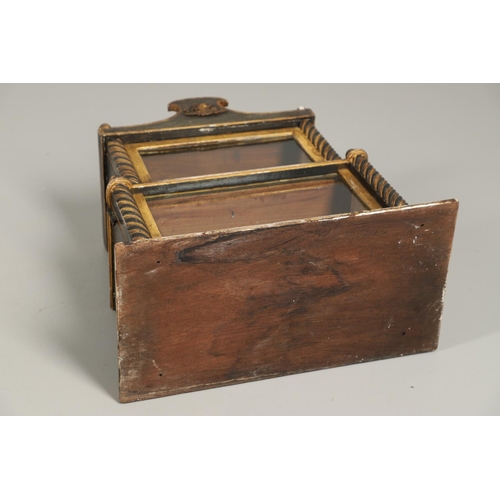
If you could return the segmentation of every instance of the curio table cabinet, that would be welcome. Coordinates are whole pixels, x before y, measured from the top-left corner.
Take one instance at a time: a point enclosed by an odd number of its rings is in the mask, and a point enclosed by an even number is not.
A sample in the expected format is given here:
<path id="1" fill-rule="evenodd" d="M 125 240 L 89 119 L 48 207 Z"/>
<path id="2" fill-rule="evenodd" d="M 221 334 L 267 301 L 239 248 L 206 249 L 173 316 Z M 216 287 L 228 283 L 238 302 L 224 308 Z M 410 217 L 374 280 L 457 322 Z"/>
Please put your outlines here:
<path id="1" fill-rule="evenodd" d="M 106 124 L 99 127 L 99 138 L 104 237 L 109 255 L 110 303 L 117 313 L 119 396 L 123 403 L 303 372 L 430 351 L 437 349 L 446 278 L 458 205 L 456 199 L 410 206 L 370 163 L 366 151 L 352 148 L 342 159 L 315 127 L 315 114 L 309 109 L 269 113 L 244 113 L 231 110 L 224 99 L 207 97 L 173 101 L 168 108 L 176 114 L 163 121 L 137 126 L 113 127 Z"/>

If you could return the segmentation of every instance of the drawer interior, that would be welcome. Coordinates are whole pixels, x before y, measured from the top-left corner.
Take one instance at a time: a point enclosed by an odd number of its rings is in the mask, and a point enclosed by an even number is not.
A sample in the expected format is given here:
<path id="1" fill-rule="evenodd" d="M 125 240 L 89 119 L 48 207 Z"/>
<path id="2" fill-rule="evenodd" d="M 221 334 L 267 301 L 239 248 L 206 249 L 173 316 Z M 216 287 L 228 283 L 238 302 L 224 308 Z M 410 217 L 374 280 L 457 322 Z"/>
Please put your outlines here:
<path id="1" fill-rule="evenodd" d="M 292 220 L 365 210 L 368 208 L 335 173 L 324 176 L 240 186 L 231 188 L 224 188 L 186 193 L 155 196 L 146 196 L 147 205 L 162 236 L 167 236 L 232 228 Z"/>
<path id="2" fill-rule="evenodd" d="M 290 139 L 265 143 L 227 146 L 219 145 L 208 146 L 193 150 L 174 150 L 167 152 L 158 152 L 146 150 L 138 151 L 152 181 L 231 172 L 307 163 L 313 161 L 294 139 Z"/>

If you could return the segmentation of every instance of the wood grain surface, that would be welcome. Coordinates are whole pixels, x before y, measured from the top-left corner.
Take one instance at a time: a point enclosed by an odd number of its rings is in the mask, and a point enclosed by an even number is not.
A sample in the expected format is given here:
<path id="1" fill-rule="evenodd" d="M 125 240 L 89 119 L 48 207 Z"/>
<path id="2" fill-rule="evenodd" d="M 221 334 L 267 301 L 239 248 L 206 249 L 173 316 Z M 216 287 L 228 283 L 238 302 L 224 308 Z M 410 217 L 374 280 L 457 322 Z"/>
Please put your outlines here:
<path id="1" fill-rule="evenodd" d="M 335 174 L 326 176 L 282 182 L 269 183 L 208 191 L 199 193 L 147 198 L 148 205 L 162 235 L 166 236 L 270 223 L 357 211 L 366 209 L 358 199 Z"/>
<path id="2" fill-rule="evenodd" d="M 120 401 L 127 402 L 307 371 L 434 350 L 437 346 L 445 283 L 458 205 L 454 199 L 430 204 L 385 209 L 241 229 L 116 244 L 116 287 L 120 379 Z"/>

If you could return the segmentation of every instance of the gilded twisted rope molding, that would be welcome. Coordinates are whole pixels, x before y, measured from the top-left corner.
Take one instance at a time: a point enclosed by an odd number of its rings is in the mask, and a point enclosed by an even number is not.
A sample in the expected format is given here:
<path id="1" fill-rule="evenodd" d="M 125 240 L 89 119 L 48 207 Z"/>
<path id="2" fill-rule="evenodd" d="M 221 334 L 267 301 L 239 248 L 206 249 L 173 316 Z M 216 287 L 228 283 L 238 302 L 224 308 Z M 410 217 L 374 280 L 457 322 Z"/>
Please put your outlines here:
<path id="1" fill-rule="evenodd" d="M 374 190 L 387 206 L 395 207 L 398 206 L 407 205 L 407 203 L 398 193 L 369 162 L 367 153 L 361 149 L 353 149 L 346 152 L 346 159 L 350 164 Z"/>
<path id="2" fill-rule="evenodd" d="M 336 160 L 341 158 L 322 135 L 316 128 L 311 120 L 303 120 L 301 124 L 301 129 L 309 140 L 314 146 L 320 154 L 326 160 Z"/>
<path id="3" fill-rule="evenodd" d="M 130 181 L 133 184 L 140 183 L 140 179 L 124 146 L 123 142 L 119 139 L 109 140 L 107 145 L 108 151 L 108 157 L 114 171 L 119 177 L 123 177 Z"/>
<path id="4" fill-rule="evenodd" d="M 111 207 L 111 202 L 114 201 L 120 217 L 124 221 L 125 228 L 128 232 L 132 241 L 151 238 L 151 234 L 141 213 L 131 191 L 133 186 L 129 180 L 124 178 L 118 178 L 114 177 L 110 181 L 107 187 L 106 194 L 107 205 Z"/>

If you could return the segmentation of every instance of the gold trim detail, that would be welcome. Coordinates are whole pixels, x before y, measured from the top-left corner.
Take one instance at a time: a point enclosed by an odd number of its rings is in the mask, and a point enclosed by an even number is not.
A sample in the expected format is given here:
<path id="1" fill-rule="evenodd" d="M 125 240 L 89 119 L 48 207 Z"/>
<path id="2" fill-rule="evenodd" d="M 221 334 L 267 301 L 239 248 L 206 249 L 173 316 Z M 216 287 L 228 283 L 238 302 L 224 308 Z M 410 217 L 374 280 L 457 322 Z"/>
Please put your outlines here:
<path id="1" fill-rule="evenodd" d="M 349 163 L 376 193 L 387 206 L 392 207 L 407 205 L 407 203 L 399 194 L 369 162 L 367 152 L 361 149 L 352 149 L 347 151 L 346 155 L 346 159 Z"/>
<path id="2" fill-rule="evenodd" d="M 152 180 L 139 152 L 137 144 L 126 144 L 125 149 L 129 156 L 140 180 L 139 184 L 140 183 L 150 183 Z"/>
<path id="3" fill-rule="evenodd" d="M 208 116 L 215 115 L 227 112 L 226 106 L 228 105 L 228 101 L 222 99 L 218 100 L 216 105 L 211 105 L 204 102 L 197 104 L 193 104 L 183 111 L 186 116 Z M 177 110 L 172 105 L 169 106 L 169 110 Z"/>
<path id="4" fill-rule="evenodd" d="M 119 177 L 123 177 L 125 178 L 134 184 L 142 182 L 138 175 L 123 143 L 119 138 L 114 140 L 110 140 L 107 145 L 108 149 L 108 157 L 113 170 Z"/>
<path id="5" fill-rule="evenodd" d="M 148 228 L 150 234 L 152 238 L 158 238 L 162 236 L 162 235 L 158 228 L 153 216 L 150 210 L 145 196 L 141 193 L 134 192 L 133 196 L 138 207 Z"/>
<path id="6" fill-rule="evenodd" d="M 109 207 L 113 206 L 111 205 L 113 200 L 120 216 L 124 223 L 126 229 L 132 241 L 151 238 L 151 234 L 132 192 L 132 186 L 131 182 L 124 178 L 112 178 L 107 186 L 106 195 L 106 200 Z"/>
<path id="7" fill-rule="evenodd" d="M 153 181 L 140 154 L 149 154 L 173 153 L 196 148 L 222 145 L 231 146 L 266 143 L 283 140 L 294 139 L 311 159 L 312 163 L 301 164 L 305 166 L 312 165 L 316 162 L 322 162 L 326 159 L 321 155 L 301 129 L 296 127 L 282 129 L 244 132 L 229 134 L 212 135 L 203 137 L 170 139 L 159 141 L 126 144 L 124 147 L 135 169 L 140 180 L 137 184 L 160 184 L 169 179 L 161 179 Z M 210 174 L 198 177 L 216 179 L 225 174 Z M 263 169 L 251 169 L 243 171 L 236 171 L 249 174 L 261 171 Z M 283 168 L 282 166 L 275 166 L 265 170 L 275 170 Z M 175 181 L 186 179 L 188 177 L 178 177 Z M 337 155 L 336 159 L 342 159 Z"/>
<path id="8" fill-rule="evenodd" d="M 368 209 L 381 209 L 381 204 L 369 192 L 361 183 L 357 178 L 351 171 L 349 167 L 340 167 L 336 170 L 339 176 L 353 193 Z"/>
<path id="9" fill-rule="evenodd" d="M 302 121 L 301 125 L 301 129 L 311 143 L 312 143 L 323 159 L 328 160 L 332 160 L 341 159 L 340 155 L 336 152 L 322 135 L 316 128 L 312 120 L 307 119 Z"/>
<path id="10" fill-rule="evenodd" d="M 329 161 L 321 161 L 314 163 L 300 164 L 260 169 L 214 174 L 210 174 L 202 176 L 197 176 L 178 178 L 139 184 L 133 185 L 133 193 L 143 192 L 149 188 L 161 188 L 162 186 L 169 187 L 188 183 L 193 185 L 192 191 L 211 189 L 215 187 L 203 188 L 198 187 L 199 183 L 213 179 L 222 181 L 230 179 L 246 179 L 237 183 L 244 186 L 248 182 L 252 183 L 252 181 L 246 181 L 249 176 L 261 174 L 270 174 L 278 172 L 284 172 L 302 171 L 327 166 L 336 167 L 347 166 L 350 164 L 344 159 Z M 296 177 L 288 178 L 283 179 L 287 181 L 294 179 Z M 299 179 L 304 178 L 300 175 Z M 152 195 L 146 194 L 148 197 Z"/>

